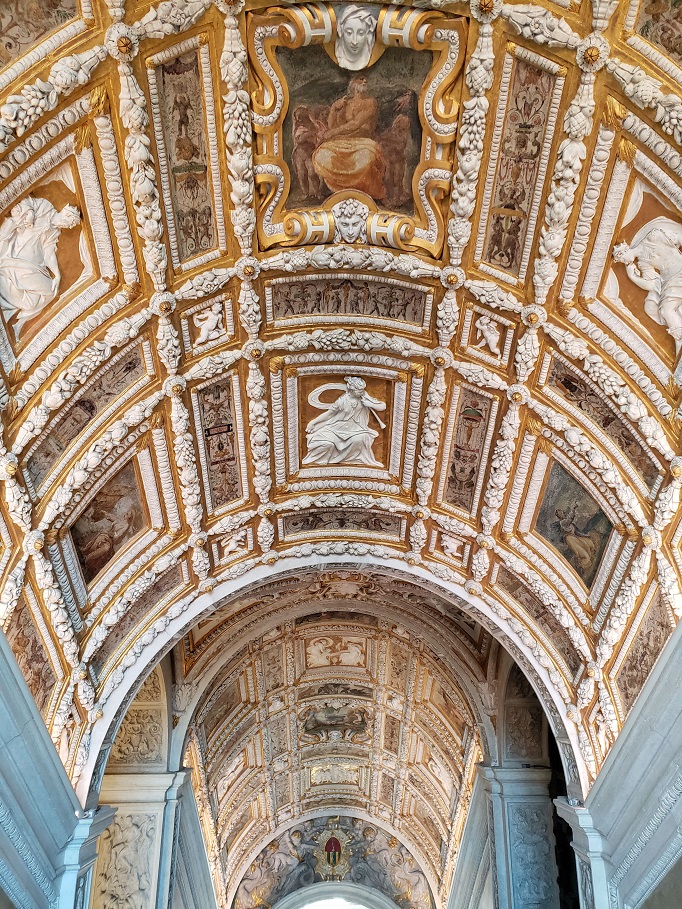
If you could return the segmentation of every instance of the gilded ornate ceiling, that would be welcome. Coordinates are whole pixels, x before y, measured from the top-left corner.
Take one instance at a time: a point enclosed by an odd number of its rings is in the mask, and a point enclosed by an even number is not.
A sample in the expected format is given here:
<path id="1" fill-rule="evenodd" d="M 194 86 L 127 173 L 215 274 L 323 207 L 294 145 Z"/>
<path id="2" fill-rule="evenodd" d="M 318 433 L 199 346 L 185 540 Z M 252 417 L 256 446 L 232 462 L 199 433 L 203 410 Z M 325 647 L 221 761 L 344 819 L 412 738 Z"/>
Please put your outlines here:
<path id="1" fill-rule="evenodd" d="M 546 710 L 576 796 L 586 795 L 680 613 L 682 308 L 682 14 L 675 2 L 559 0 L 538 5 L 484 0 L 404 5 L 227 3 L 223 0 L 66 0 L 46 5 L 6 0 L 0 11 L 0 192 L 1 620 L 54 742 L 83 801 L 96 790 L 117 725 L 150 666 L 175 645 L 177 727 L 189 744 L 219 850 L 233 836 L 232 773 L 252 814 L 236 853 L 253 858 L 280 826 L 305 820 L 309 798 L 332 814 L 341 796 L 403 838 L 437 893 L 451 871 L 473 759 L 495 757 L 497 642 L 524 668 Z M 414 838 L 425 793 L 438 806 L 433 833 Z M 276 771 L 272 736 L 281 715 L 291 754 Z M 431 706 L 436 687 L 455 703 L 456 723 Z M 386 746 L 387 729 L 403 716 L 399 751 Z M 345 726 L 314 719 L 347 713 Z"/>

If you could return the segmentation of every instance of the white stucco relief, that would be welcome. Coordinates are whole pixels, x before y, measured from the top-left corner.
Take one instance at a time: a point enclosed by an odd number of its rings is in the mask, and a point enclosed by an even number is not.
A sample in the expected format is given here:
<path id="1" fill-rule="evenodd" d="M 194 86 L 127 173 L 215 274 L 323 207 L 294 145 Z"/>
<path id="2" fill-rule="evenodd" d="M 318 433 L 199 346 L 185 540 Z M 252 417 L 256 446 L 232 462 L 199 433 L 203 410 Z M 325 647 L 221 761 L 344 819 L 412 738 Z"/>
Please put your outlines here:
<path id="1" fill-rule="evenodd" d="M 386 404 L 369 395 L 364 380 L 357 377 L 345 377 L 345 386 L 338 383 L 327 383 L 314 390 L 308 397 L 309 404 L 325 412 L 309 422 L 306 429 L 308 451 L 302 462 L 304 465 L 313 464 L 327 465 L 345 463 L 353 463 L 371 466 L 383 466 L 375 458 L 372 448 L 379 432 L 370 426 L 370 418 L 374 417 L 381 430 L 387 428 L 377 413 L 386 410 Z M 321 396 L 329 390 L 342 390 L 342 394 L 331 404 L 322 403 Z"/>

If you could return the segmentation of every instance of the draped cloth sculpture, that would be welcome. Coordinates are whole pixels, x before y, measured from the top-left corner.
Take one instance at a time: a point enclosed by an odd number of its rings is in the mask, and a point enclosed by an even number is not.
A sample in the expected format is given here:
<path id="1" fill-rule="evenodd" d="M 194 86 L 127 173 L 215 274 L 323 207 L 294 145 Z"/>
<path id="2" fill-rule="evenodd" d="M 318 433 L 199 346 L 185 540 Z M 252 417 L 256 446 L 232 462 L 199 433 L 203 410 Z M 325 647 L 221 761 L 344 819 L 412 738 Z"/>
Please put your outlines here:
<path id="1" fill-rule="evenodd" d="M 29 196 L 17 204 L 0 229 L 0 306 L 8 319 L 18 314 L 14 327 L 17 339 L 25 322 L 40 314 L 58 296 L 61 278 L 57 254 L 57 249 L 61 229 L 74 227 L 80 222 L 80 214 L 74 206 L 67 205 L 59 211 L 47 200 Z"/>
<path id="2" fill-rule="evenodd" d="M 311 406 L 326 411 L 309 422 L 306 429 L 308 452 L 302 463 L 328 465 L 346 463 L 352 463 L 375 467 L 383 466 L 374 457 L 372 446 L 379 433 L 369 426 L 370 415 L 374 416 L 382 430 L 386 427 L 376 412 L 386 410 L 386 404 L 367 394 L 365 381 L 358 377 L 345 377 L 343 386 L 339 383 L 327 383 L 318 388 L 307 397 Z M 325 404 L 320 401 L 321 394 L 330 389 L 339 389 L 345 392 L 331 404 Z"/>

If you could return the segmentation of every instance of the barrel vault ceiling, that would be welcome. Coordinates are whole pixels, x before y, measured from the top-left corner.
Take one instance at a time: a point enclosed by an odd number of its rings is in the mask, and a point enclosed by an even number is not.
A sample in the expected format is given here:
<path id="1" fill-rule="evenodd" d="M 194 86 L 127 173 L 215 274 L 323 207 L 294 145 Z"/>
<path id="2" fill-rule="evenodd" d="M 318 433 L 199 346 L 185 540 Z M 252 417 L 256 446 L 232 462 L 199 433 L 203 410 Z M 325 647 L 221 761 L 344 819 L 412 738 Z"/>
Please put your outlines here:
<path id="1" fill-rule="evenodd" d="M 548 714 L 575 797 L 585 797 L 680 614 L 682 445 L 682 8 L 676 2 L 560 0 L 533 5 L 492 0 L 407 5 L 109 0 L 4 1 L 0 10 L 0 461 L 0 619 L 62 760 L 82 800 L 97 790 L 116 729 L 150 666 L 173 648 L 175 721 L 192 763 L 216 850 L 235 842 L 234 823 L 249 809 L 237 855 L 250 861 L 275 830 L 318 809 L 366 813 L 410 840 L 408 814 L 424 831 L 419 861 L 436 893 L 452 869 L 474 761 L 495 756 L 499 644 L 522 666 Z M 387 744 L 399 717 L 402 733 L 393 750 Z"/>

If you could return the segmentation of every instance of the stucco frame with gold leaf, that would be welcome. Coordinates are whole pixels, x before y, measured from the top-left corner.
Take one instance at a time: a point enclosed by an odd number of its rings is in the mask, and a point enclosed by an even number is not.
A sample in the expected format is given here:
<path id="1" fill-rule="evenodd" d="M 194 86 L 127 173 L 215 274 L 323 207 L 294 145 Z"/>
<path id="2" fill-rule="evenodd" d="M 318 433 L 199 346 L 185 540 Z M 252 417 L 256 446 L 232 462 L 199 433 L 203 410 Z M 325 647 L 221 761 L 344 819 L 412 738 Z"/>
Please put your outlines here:
<path id="1" fill-rule="evenodd" d="M 383 6 L 379 12 L 375 45 L 369 65 L 375 62 L 386 47 L 395 46 L 434 53 L 434 62 L 419 98 L 419 115 L 423 130 L 420 162 L 411 180 L 416 214 L 412 217 L 381 210 L 371 198 L 355 190 L 335 193 L 318 208 L 287 210 L 286 204 L 292 182 L 282 152 L 282 133 L 289 100 L 286 80 L 276 58 L 276 47 L 299 48 L 322 43 L 332 58 L 336 28 L 336 14 L 329 4 L 309 4 L 300 7 L 271 9 L 266 13 L 248 15 L 247 43 L 255 83 L 252 87 L 253 123 L 256 139 L 254 159 L 256 183 L 259 188 L 257 228 L 260 247 L 330 242 L 334 236 L 333 205 L 346 198 L 358 198 L 368 207 L 367 236 L 374 244 L 402 249 L 417 249 L 436 257 L 442 251 L 446 210 L 442 201 L 450 186 L 454 153 L 463 56 L 466 43 L 465 21 L 438 12 Z"/>

